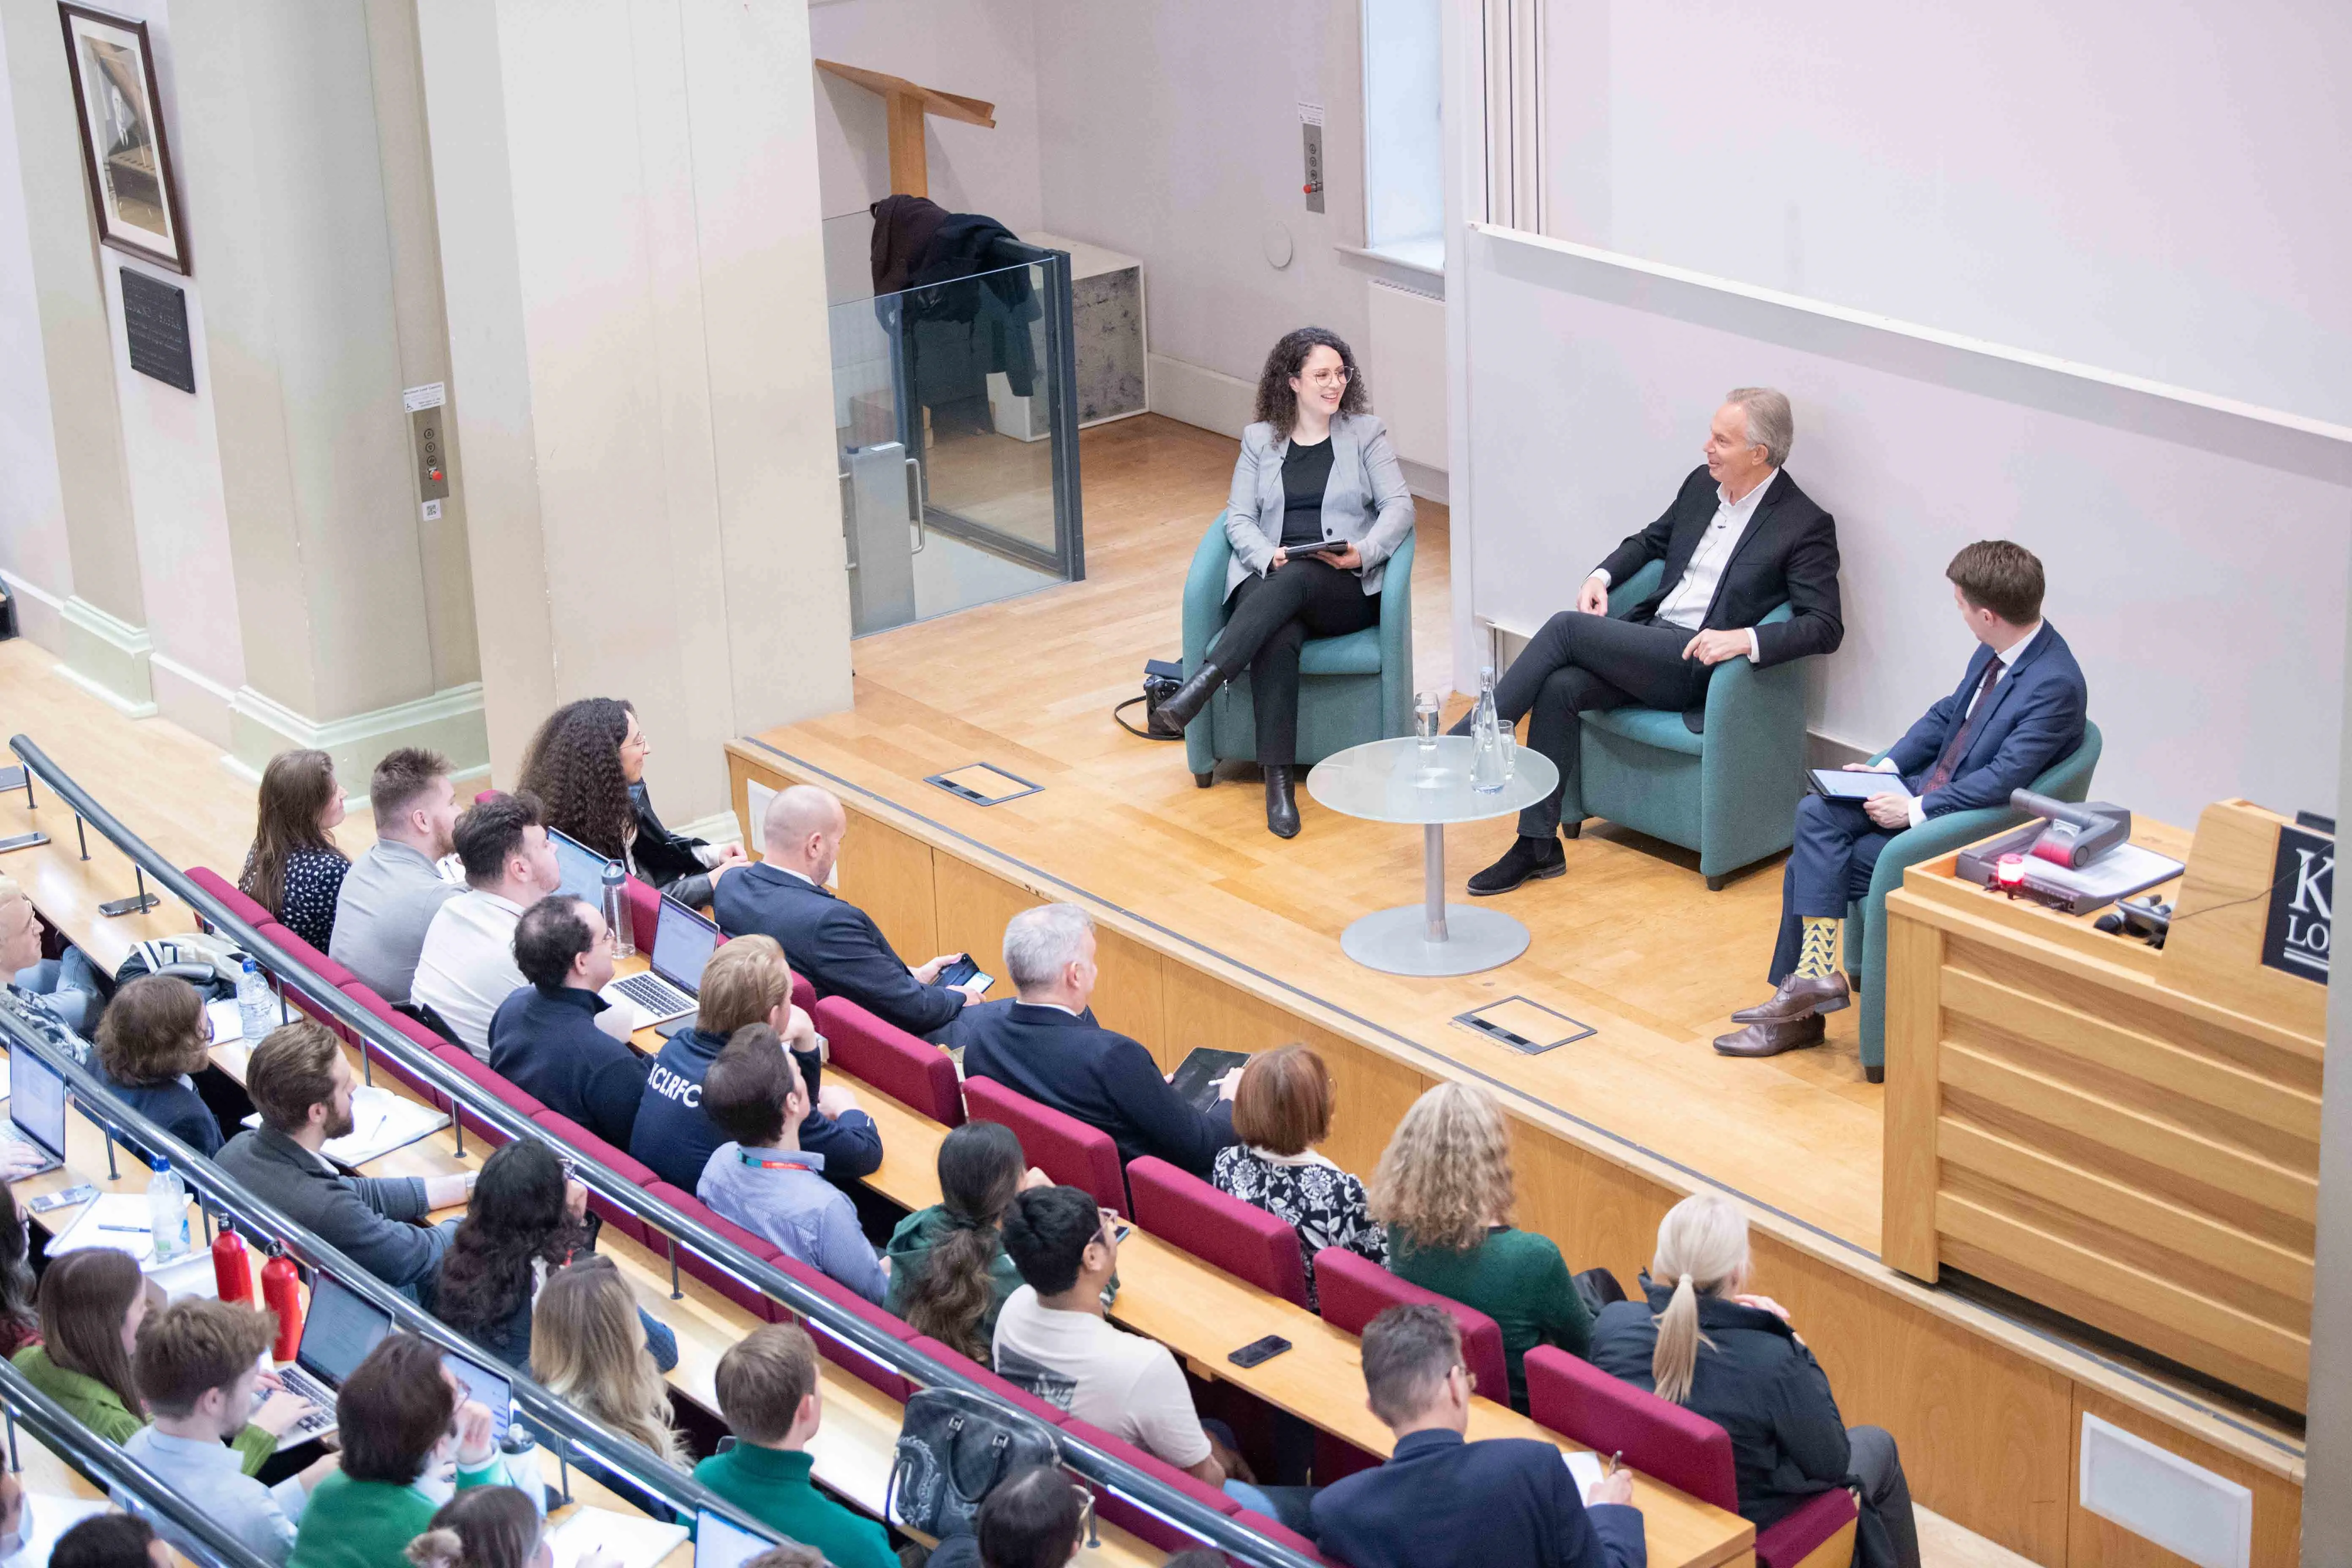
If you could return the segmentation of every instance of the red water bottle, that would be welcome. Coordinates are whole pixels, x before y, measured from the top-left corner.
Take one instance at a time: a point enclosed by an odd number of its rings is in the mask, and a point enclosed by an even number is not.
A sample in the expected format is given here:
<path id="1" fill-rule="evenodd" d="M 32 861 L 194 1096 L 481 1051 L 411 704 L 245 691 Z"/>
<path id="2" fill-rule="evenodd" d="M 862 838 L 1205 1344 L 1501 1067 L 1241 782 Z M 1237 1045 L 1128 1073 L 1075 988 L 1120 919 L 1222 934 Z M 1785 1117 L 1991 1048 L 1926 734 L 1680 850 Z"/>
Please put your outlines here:
<path id="1" fill-rule="evenodd" d="M 281 1253 L 272 1257 L 262 1269 L 261 1283 L 264 1305 L 277 1315 L 277 1337 L 272 1352 L 274 1360 L 282 1363 L 295 1359 L 301 1337 L 303 1317 L 297 1269 L 291 1258 Z"/>
<path id="2" fill-rule="evenodd" d="M 211 1249 L 215 1274 L 218 1299 L 226 1303 L 250 1302 L 253 1298 L 253 1281 L 248 1254 L 240 1236 L 225 1220 L 220 1226 Z"/>

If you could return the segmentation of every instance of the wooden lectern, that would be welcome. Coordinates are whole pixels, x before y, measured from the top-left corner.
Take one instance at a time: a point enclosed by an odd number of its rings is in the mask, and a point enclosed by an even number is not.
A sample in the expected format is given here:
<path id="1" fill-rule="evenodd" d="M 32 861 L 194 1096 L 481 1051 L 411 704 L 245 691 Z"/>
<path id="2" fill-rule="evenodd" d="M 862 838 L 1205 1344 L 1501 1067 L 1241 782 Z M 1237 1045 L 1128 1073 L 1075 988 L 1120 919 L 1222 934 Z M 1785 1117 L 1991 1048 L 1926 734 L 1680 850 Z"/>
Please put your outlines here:
<path id="1" fill-rule="evenodd" d="M 2178 900 L 2164 949 L 1958 879 L 1952 856 L 1913 867 L 1889 901 L 1883 1261 L 1927 1281 L 1951 1267 L 2281 1406 L 2305 1410 L 2311 1309 L 2333 838 L 2240 799 L 2208 806 L 2191 844 L 2163 824 L 2136 823 L 2135 841 L 2187 863 L 2185 874 L 2155 893 Z"/>
<path id="2" fill-rule="evenodd" d="M 891 191 L 896 194 L 928 197 L 927 153 L 924 120 L 929 113 L 993 130 L 993 104 L 926 87 L 897 76 L 819 58 L 814 62 L 818 68 L 874 91 L 885 100 Z"/>

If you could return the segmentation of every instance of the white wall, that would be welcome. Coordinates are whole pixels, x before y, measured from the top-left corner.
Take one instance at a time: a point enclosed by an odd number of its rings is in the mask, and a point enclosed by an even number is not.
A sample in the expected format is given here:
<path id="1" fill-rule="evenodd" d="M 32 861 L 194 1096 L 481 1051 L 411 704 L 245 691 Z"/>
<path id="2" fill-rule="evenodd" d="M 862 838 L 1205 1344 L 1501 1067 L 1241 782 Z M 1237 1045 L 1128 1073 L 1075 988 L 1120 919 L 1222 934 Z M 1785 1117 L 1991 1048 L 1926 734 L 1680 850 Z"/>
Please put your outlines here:
<path id="1" fill-rule="evenodd" d="M 1797 7 L 1753 0 L 1661 6 L 1627 0 L 1554 0 L 1547 11 L 1549 232 L 1556 237 L 2317 418 L 2352 424 L 2352 292 L 2342 286 L 2352 223 L 2352 5 L 2253 0 L 2220 10 L 2188 0 L 1949 0 L 1911 6 L 1840 0 Z"/>
<path id="2" fill-rule="evenodd" d="M 43 363 L 41 328 L 24 187 L 16 158 L 0 156 L 0 363 L 17 369 L 0 382 L 0 569 L 43 598 L 17 593 L 20 628 L 55 651 L 62 641 L 55 605 L 72 592 L 72 578 L 47 376 L 32 372 Z M 5 40 L 0 38 L 0 128 L 15 125 L 15 109 L 6 65 Z"/>

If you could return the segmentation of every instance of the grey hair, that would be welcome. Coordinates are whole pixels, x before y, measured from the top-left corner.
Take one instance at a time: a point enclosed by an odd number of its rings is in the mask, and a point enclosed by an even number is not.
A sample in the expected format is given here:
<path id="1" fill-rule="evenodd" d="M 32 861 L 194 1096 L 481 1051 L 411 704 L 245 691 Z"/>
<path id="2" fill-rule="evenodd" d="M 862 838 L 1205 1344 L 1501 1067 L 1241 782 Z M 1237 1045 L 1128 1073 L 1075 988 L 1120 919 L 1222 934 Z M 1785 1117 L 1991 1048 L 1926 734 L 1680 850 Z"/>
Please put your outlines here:
<path id="1" fill-rule="evenodd" d="M 1725 396 L 1725 403 L 1740 405 L 1745 415 L 1748 441 L 1766 447 L 1769 463 L 1776 468 L 1784 467 L 1793 445 L 1794 426 L 1792 407 L 1786 395 L 1776 389 L 1758 387 L 1735 388 Z"/>
<path id="2" fill-rule="evenodd" d="M 1077 959 L 1082 939 L 1093 930 L 1094 922 L 1085 910 L 1072 903 L 1053 903 L 1026 910 L 1008 921 L 1003 941 L 1003 958 L 1008 973 L 1018 990 L 1055 984 L 1066 965 Z"/>

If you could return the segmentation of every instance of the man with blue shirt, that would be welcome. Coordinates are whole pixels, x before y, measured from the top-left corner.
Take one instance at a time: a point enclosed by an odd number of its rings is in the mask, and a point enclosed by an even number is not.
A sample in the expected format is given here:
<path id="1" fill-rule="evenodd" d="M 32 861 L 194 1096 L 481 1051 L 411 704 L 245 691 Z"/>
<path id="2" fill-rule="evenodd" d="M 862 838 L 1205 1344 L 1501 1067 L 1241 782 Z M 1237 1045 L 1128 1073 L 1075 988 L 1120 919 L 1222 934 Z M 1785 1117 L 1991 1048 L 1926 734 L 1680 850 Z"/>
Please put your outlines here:
<path id="1" fill-rule="evenodd" d="M 1507 1563 L 1535 1568 L 1645 1568 L 1646 1546 L 1643 1516 L 1632 1505 L 1631 1473 L 1618 1468 L 1595 1484 L 1588 1507 L 1559 1450 L 1547 1442 L 1516 1437 L 1465 1442 L 1472 1392 L 1455 1321 L 1442 1308 L 1424 1304 L 1388 1308 L 1369 1323 L 1361 1340 L 1361 1362 L 1371 1411 L 1396 1435 L 1392 1455 L 1384 1465 L 1344 1478 L 1317 1494 L 1311 1508 L 1318 1550 L 1352 1568 L 1476 1568 Z"/>
<path id="2" fill-rule="evenodd" d="M 514 992 L 493 1015 L 488 1032 L 489 1066 L 510 1083 L 616 1148 L 627 1149 L 651 1063 L 630 1045 L 613 1038 L 597 1022 L 610 1005 L 598 994 L 614 974 L 614 949 L 601 913 L 592 904 L 558 894 L 541 900 L 526 909 L 516 928 L 512 954 L 529 984 Z"/>

